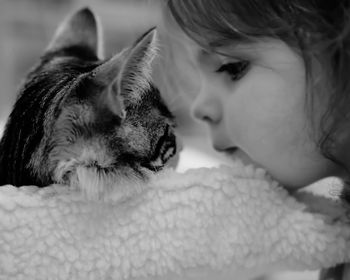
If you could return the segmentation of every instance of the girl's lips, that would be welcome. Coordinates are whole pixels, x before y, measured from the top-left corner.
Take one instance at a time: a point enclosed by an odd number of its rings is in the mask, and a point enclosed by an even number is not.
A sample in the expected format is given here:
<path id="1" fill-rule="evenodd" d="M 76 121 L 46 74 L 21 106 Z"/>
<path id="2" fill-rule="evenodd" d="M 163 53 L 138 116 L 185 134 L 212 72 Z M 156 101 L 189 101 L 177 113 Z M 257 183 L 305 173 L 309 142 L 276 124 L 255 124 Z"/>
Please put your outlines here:
<path id="1" fill-rule="evenodd" d="M 250 158 L 245 152 L 240 149 L 236 147 L 231 147 L 220 151 L 223 152 L 229 158 L 234 161 L 236 160 L 240 160 L 244 165 L 252 165 L 256 167 L 261 167 L 261 166 Z"/>
<path id="2" fill-rule="evenodd" d="M 232 148 L 228 148 L 224 150 L 227 154 L 228 153 L 232 154 L 236 152 L 237 150 L 238 152 L 238 148 L 236 147 L 230 147 Z"/>

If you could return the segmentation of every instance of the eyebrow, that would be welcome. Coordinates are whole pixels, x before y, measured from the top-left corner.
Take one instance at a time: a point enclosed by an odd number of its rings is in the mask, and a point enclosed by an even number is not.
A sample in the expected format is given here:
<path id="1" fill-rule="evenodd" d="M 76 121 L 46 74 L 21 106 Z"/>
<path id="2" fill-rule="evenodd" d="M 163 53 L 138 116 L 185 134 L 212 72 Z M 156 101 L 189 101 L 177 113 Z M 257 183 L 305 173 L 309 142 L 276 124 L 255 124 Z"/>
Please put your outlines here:
<path id="1" fill-rule="evenodd" d="M 270 42 L 269 40 L 265 41 L 262 37 L 261 39 L 257 41 L 253 40 L 240 40 L 236 41 L 232 40 L 231 41 L 227 40 L 226 39 L 225 44 L 218 44 L 217 47 L 213 48 L 213 52 L 224 57 L 231 58 L 239 60 L 244 59 L 251 60 L 257 57 L 257 56 L 259 52 L 262 48 L 267 43 L 269 44 Z"/>
<path id="2" fill-rule="evenodd" d="M 220 56 L 221 56 L 238 60 L 246 59 L 248 60 L 252 59 L 253 56 L 255 56 L 256 51 L 256 48 L 250 48 L 242 45 L 238 46 L 231 45 L 229 46 L 224 46 L 220 48 L 215 49 L 213 52 Z"/>
<path id="3" fill-rule="evenodd" d="M 215 39 L 211 41 L 209 41 L 208 45 L 209 47 L 214 49 L 226 47 L 235 44 L 250 44 L 255 42 L 246 38 L 233 38 L 227 39 L 229 38 L 225 38 L 223 39 Z"/>

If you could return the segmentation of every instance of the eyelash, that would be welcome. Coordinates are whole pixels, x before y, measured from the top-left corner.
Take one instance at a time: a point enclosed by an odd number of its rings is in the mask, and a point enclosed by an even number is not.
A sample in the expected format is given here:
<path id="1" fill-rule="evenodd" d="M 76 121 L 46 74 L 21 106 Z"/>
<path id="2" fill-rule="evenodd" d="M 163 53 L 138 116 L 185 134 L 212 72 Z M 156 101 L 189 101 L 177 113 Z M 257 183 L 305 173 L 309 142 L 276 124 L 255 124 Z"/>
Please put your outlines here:
<path id="1" fill-rule="evenodd" d="M 229 63 L 221 65 L 215 72 L 220 73 L 225 72 L 229 75 L 232 80 L 232 81 L 236 81 L 242 78 L 246 73 L 248 69 L 249 63 L 248 61 L 238 61 L 240 62 Z"/>

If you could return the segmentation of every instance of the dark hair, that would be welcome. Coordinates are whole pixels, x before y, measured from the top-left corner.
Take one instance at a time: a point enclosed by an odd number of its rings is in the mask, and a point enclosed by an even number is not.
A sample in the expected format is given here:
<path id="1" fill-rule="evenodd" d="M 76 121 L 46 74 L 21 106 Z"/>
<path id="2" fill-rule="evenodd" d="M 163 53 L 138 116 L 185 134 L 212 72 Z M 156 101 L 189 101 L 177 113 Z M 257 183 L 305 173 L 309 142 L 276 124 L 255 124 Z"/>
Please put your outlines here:
<path id="1" fill-rule="evenodd" d="M 298 52 L 304 58 L 308 88 L 307 92 L 312 93 L 312 79 L 313 71 L 312 62 L 314 58 L 320 62 L 327 85 L 327 96 L 317 96 L 315 90 L 313 94 L 307 94 L 306 103 L 313 124 L 312 112 L 315 97 L 327 100 L 327 106 L 320 123 L 316 123 L 317 129 L 321 133 L 316 136 L 318 145 L 322 154 L 327 158 L 341 166 L 350 174 L 350 8 L 350 0 L 338 0 L 334 1 L 324 0 L 268 0 L 264 1 L 256 0 L 222 0 L 218 1 L 206 0 L 167 0 L 168 9 L 175 20 L 184 31 L 188 35 L 204 48 L 214 51 L 218 47 L 234 41 L 242 42 L 253 42 L 267 37 L 282 40 Z M 346 200 L 350 202 L 350 196 L 345 192 Z M 346 182 L 347 178 L 342 178 Z"/>

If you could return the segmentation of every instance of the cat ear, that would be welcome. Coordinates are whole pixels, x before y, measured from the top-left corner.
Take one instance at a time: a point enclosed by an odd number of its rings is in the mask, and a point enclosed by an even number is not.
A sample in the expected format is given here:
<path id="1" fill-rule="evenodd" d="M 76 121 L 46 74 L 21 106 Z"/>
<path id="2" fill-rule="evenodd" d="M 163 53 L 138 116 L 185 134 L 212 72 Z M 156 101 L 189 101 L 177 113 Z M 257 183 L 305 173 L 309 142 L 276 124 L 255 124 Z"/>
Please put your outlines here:
<path id="1" fill-rule="evenodd" d="M 101 97 L 99 102 L 97 102 L 96 106 L 102 106 L 102 108 L 108 108 L 113 114 L 118 116 L 120 119 L 124 119 L 125 115 L 124 105 L 119 93 L 118 89 L 115 88 L 116 84 L 116 80 L 122 64 L 122 62 L 128 52 L 128 49 L 124 49 L 124 50 L 114 56 L 99 66 L 92 72 L 91 77 L 94 82 L 100 87 L 104 88 L 103 93 Z"/>
<path id="2" fill-rule="evenodd" d="M 95 81 L 102 85 L 107 86 L 109 86 L 113 84 L 116 80 L 120 71 L 123 62 L 129 51 L 129 49 L 125 49 L 120 52 L 116 54 L 105 62 L 99 66 L 93 71 L 92 76 L 93 76 Z"/>
<path id="3" fill-rule="evenodd" d="M 152 62 L 156 55 L 158 50 L 157 45 L 157 34 L 156 29 L 153 28 L 142 36 L 135 44 L 129 52 L 125 60 L 124 60 L 118 75 L 118 83 L 117 81 L 118 90 L 123 96 L 133 102 L 137 102 L 140 98 L 143 92 L 147 91 L 149 89 L 151 77 L 152 69 Z"/>
<path id="4" fill-rule="evenodd" d="M 88 8 L 83 8 L 67 18 L 59 25 L 54 36 L 47 49 L 47 51 L 55 51 L 66 47 L 79 46 L 83 46 L 89 48 L 98 57 L 102 57 L 102 37 L 101 26 L 97 18 L 92 11 Z"/>
<path id="5" fill-rule="evenodd" d="M 106 88 L 105 95 L 102 102 L 116 115 L 123 119 L 125 116 L 124 104 L 123 99 L 127 99 L 132 102 L 137 102 L 140 98 L 142 92 L 146 91 L 150 87 L 149 83 L 151 76 L 151 64 L 157 52 L 156 35 L 156 30 L 152 29 L 137 40 L 134 46 L 117 54 L 94 70 L 92 74 L 93 80 Z"/>
<path id="6" fill-rule="evenodd" d="M 110 59 L 95 69 L 93 75 L 95 80 L 104 85 L 110 85 L 113 83 L 117 82 L 120 88 L 119 93 L 126 89 L 130 90 L 137 89 L 137 87 L 144 89 L 148 86 L 151 74 L 151 64 L 157 52 L 156 37 L 156 31 L 154 28 L 147 32 L 139 39 L 138 39 L 133 47 L 125 49 L 121 52 L 115 55 Z"/>

